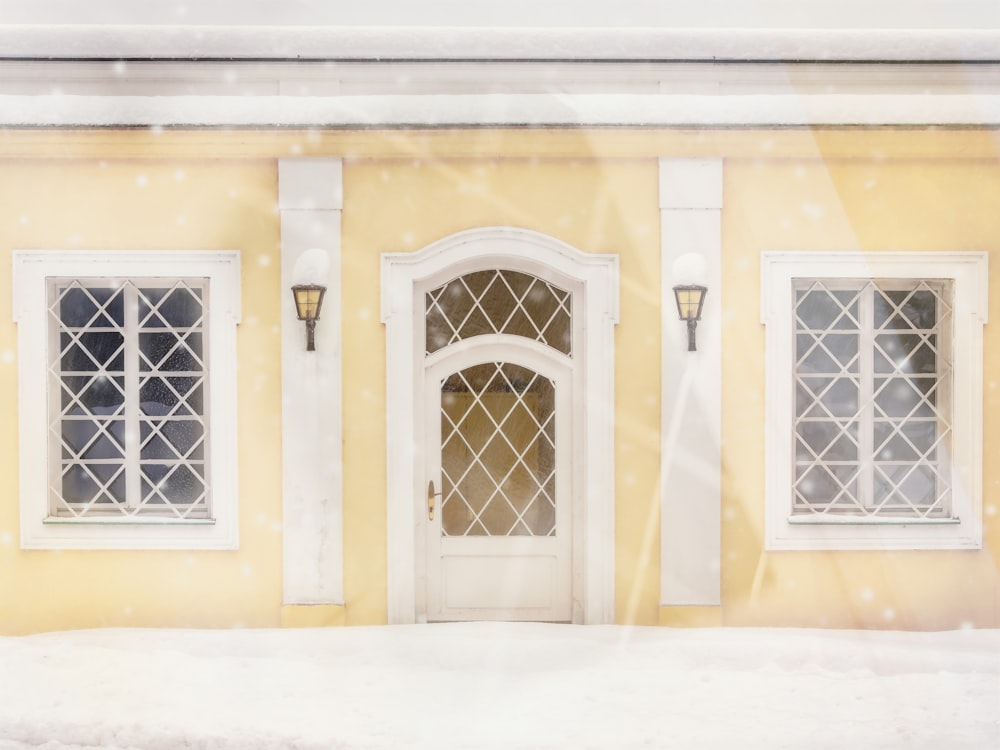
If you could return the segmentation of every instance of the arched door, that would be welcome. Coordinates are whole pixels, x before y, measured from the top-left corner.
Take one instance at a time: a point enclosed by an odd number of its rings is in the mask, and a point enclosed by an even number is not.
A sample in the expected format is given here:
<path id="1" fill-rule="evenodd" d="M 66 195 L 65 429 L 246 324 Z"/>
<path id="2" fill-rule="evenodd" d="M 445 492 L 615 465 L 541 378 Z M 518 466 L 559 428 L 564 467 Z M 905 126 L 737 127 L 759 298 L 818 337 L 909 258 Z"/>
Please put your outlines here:
<path id="1" fill-rule="evenodd" d="M 573 318 L 571 292 L 532 274 L 513 269 L 493 268 L 461 274 L 425 292 L 424 422 L 427 481 L 427 512 L 421 515 L 423 526 L 425 592 L 426 619 L 572 620 L 572 507 L 573 489 L 571 437 Z"/>
<path id="2" fill-rule="evenodd" d="M 599 624 L 613 621 L 613 361 L 613 328 L 617 318 L 617 256 L 585 253 L 543 234 L 507 227 L 487 227 L 454 234 L 415 252 L 382 255 L 382 316 L 387 332 L 387 598 L 389 623 L 467 619 L 549 620 Z"/>
<path id="3" fill-rule="evenodd" d="M 429 621 L 481 619 L 567 621 L 572 619 L 572 381 L 570 364 L 531 341 L 501 335 L 450 347 L 428 361 L 425 377 L 425 453 L 428 484 L 426 513 L 420 514 L 424 546 L 426 614 Z"/>

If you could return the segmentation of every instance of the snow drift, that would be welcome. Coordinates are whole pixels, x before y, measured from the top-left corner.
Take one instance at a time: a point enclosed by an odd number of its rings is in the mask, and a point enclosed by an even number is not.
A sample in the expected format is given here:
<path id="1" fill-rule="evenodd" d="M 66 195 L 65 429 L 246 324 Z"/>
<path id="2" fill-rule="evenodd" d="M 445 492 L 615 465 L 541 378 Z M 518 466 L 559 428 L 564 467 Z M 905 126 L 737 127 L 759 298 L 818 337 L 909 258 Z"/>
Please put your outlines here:
<path id="1" fill-rule="evenodd" d="M 606 626 L 482 623 L 301 630 L 178 631 L 174 630 L 98 630 L 0 638 L 0 748 L 175 750 L 179 747 L 251 750 L 265 749 L 498 748 L 728 748 L 985 748 L 1000 744 L 1000 630 L 921 633 L 750 629 L 684 630 Z"/>

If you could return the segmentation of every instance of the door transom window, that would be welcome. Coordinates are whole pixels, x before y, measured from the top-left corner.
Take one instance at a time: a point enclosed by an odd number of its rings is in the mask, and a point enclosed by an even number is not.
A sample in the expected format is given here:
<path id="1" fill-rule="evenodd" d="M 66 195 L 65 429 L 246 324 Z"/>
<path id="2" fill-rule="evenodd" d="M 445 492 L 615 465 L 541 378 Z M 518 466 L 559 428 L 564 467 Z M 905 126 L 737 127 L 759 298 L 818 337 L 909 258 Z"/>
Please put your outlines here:
<path id="1" fill-rule="evenodd" d="M 526 337 L 543 343 L 567 355 L 572 355 L 572 294 L 531 274 L 509 270 L 487 270 L 465 274 L 425 294 L 426 353 L 430 354 L 451 344 L 477 335 L 502 333 Z"/>

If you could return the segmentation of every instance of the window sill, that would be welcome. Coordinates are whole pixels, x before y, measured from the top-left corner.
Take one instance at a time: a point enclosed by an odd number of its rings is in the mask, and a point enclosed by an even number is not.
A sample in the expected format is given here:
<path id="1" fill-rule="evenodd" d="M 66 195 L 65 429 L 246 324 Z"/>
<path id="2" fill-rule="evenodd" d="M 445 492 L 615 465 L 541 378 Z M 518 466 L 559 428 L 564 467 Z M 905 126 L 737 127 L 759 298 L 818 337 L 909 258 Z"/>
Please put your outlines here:
<path id="1" fill-rule="evenodd" d="M 202 519 L 183 520 L 179 519 L 67 519 L 50 517 L 31 523 L 23 523 L 21 531 L 21 549 L 131 550 L 238 550 L 238 528 L 236 520 Z"/>
<path id="2" fill-rule="evenodd" d="M 180 527 L 203 526 L 212 526 L 216 523 L 214 519 L 134 519 L 130 518 L 122 519 L 110 518 L 100 519 L 54 518 L 50 517 L 43 520 L 43 525 L 62 526 L 129 526 L 134 527 L 157 526 L 176 526 Z"/>
<path id="3" fill-rule="evenodd" d="M 980 530 L 971 522 L 952 519 L 914 520 L 875 520 L 847 519 L 838 521 L 797 519 L 786 519 L 785 523 L 768 531 L 765 548 L 772 551 L 785 550 L 814 551 L 833 550 L 934 550 L 982 549 Z"/>
<path id="4" fill-rule="evenodd" d="M 889 527 L 946 526 L 959 525 L 962 521 L 953 518 L 925 519 L 858 518 L 854 517 L 845 518 L 831 517 L 804 517 L 794 516 L 787 519 L 788 524 L 796 526 L 829 526 L 833 527 L 848 526 L 871 527 Z"/>

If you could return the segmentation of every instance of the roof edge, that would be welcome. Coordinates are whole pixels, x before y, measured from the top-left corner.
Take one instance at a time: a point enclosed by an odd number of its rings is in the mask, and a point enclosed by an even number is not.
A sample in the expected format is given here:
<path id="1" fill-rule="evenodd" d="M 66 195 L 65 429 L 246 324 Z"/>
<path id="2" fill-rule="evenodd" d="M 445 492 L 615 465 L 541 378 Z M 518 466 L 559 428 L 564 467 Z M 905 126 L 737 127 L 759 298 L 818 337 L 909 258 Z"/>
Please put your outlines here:
<path id="1" fill-rule="evenodd" d="M 607 61 L 630 62 L 668 61 L 881 62 L 1000 62 L 1000 29 L 815 29 L 519 28 L 216 26 L 64 25 L 24 26 L 0 25 L 0 60 L 88 60 L 353 61 Z"/>

